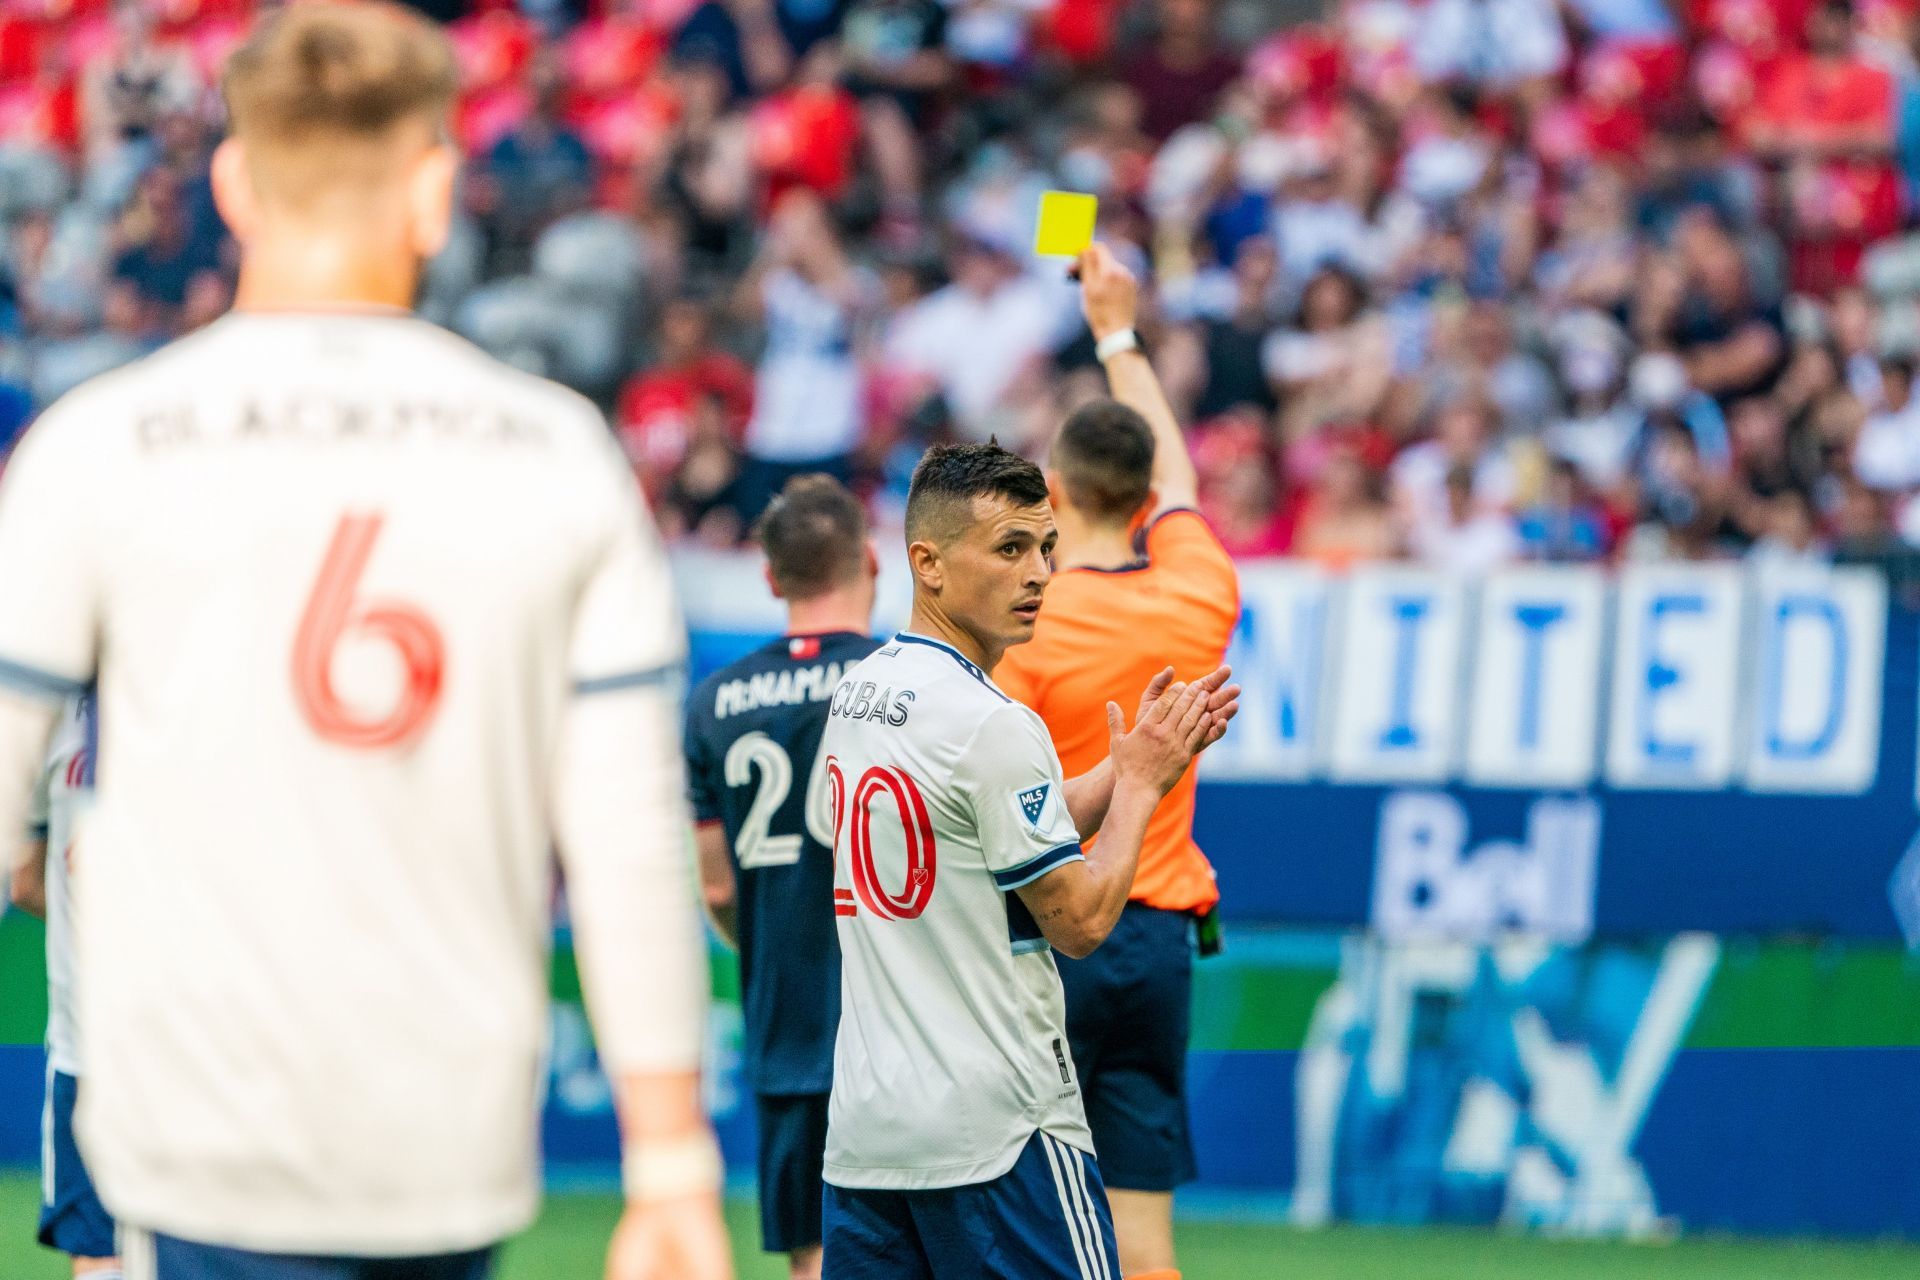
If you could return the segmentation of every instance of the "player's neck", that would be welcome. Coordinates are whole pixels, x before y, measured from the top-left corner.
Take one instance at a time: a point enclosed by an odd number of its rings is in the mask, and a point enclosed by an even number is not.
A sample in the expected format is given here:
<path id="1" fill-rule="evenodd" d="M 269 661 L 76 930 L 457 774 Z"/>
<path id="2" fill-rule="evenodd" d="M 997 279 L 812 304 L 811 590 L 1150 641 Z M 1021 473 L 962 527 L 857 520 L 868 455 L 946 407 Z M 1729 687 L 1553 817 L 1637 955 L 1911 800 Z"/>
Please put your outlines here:
<path id="1" fill-rule="evenodd" d="M 865 633 L 869 627 L 872 610 L 872 594 L 870 590 L 863 591 L 843 590 L 800 601 L 788 601 L 787 635 L 805 635 L 838 632 Z"/>
<path id="2" fill-rule="evenodd" d="M 245 248 L 235 299 L 235 310 L 346 310 L 361 308 L 411 309 L 418 284 L 419 263 L 402 245 L 389 248 L 371 245 L 358 236 L 299 235 L 284 233 L 261 236 Z"/>
<path id="3" fill-rule="evenodd" d="M 984 671 L 990 674 L 1004 653 L 1004 645 L 989 650 L 970 632 L 943 614 L 935 605 L 916 596 L 907 630 L 917 635 L 947 644 Z"/>
<path id="4" fill-rule="evenodd" d="M 1055 570 L 1082 568 L 1101 569 L 1120 569 L 1134 564 L 1139 558 L 1127 526 L 1096 525 L 1082 518 L 1078 513 L 1062 506 L 1054 511 L 1059 535 L 1054 552 Z"/>

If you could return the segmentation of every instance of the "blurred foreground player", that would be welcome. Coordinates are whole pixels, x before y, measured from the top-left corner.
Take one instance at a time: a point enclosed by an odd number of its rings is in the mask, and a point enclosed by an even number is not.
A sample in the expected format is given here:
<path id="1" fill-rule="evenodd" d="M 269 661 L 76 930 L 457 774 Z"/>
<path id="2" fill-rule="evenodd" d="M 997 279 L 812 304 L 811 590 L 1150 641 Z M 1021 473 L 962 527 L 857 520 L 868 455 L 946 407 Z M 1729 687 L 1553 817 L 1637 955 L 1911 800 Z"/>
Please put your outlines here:
<path id="1" fill-rule="evenodd" d="M 1111 1223 L 1067 1043 L 1062 994 L 1049 947 L 1084 956 L 1105 940 L 1123 908 L 1151 814 L 1200 748 L 1218 736 L 1235 707 L 1224 667 L 1190 686 L 1153 676 L 1131 733 L 1115 703 L 1102 708 L 1111 754 L 1085 775 L 1066 781 L 1040 719 L 996 688 L 990 676 L 1007 649 L 1030 638 L 1048 580 L 1055 533 L 1044 477 L 1033 465 L 989 443 L 932 449 L 915 470 L 905 516 L 915 591 L 911 626 L 851 671 L 834 694 L 825 740 L 843 985 L 827 1143 L 824 1275 L 837 1280 L 1114 1280 L 1118 1268 Z M 1082 857 L 1081 839 L 1098 828 L 1106 834 L 1093 858 Z"/>
<path id="2" fill-rule="evenodd" d="M 1060 532 L 1056 576 L 1031 644 L 1011 651 L 999 674 L 1004 689 L 1041 715 L 1067 772 L 1090 769 L 1109 749 L 1100 719 L 1106 702 L 1128 695 L 1168 661 L 1179 679 L 1193 680 L 1221 663 L 1239 615 L 1237 574 L 1229 557 L 1196 509 L 1197 479 L 1179 426 L 1133 333 L 1138 293 L 1133 278 L 1103 245 L 1094 245 L 1079 261 L 1083 306 L 1116 399 L 1091 401 L 1068 417 L 1052 446 L 1048 478 Z M 1083 1083 L 1088 1119 L 1111 1195 L 1123 1274 L 1136 1280 L 1177 1280 L 1172 1224 L 1172 1191 L 1196 1175 L 1185 1090 L 1194 925 L 1212 913 L 1219 898 L 1211 868 L 1192 838 L 1196 781 L 1190 770 L 1157 809 L 1147 831 L 1128 903 L 1107 944 L 1094 956 L 1061 964 L 1071 1043 Z"/>
<path id="3" fill-rule="evenodd" d="M 129 1277 L 461 1280 L 486 1274 L 495 1243 L 529 1223 L 538 1206 L 537 1114 L 545 1030 L 552 846 L 564 861 L 581 964 L 625 1139 L 628 1206 L 607 1265 L 617 1280 L 713 1280 L 731 1273 L 719 1211 L 720 1158 L 696 1088 L 706 980 L 689 880 L 674 682 L 685 652 L 664 556 L 606 426 L 581 398 L 501 365 L 404 310 L 448 227 L 456 162 L 443 137 L 457 75 L 447 42 L 421 19 L 384 4 L 313 4 L 281 9 L 231 59 L 224 84 L 233 133 L 214 159 L 215 195 L 244 252 L 235 313 L 143 362 L 83 386 L 27 433 L 0 494 L 0 824 L 17 826 L 60 699 L 98 679 L 101 725 L 96 790 L 77 873 L 82 1150 L 115 1217 Z"/>
<path id="4" fill-rule="evenodd" d="M 759 1182 L 762 1240 L 766 1252 L 788 1254 L 792 1280 L 819 1280 L 823 1163 L 835 1031 L 840 1009 L 840 965 L 833 910 L 832 830 L 819 749 L 830 700 L 842 674 L 880 646 L 869 634 L 877 568 L 860 502 L 832 477 L 812 473 L 789 480 L 756 525 L 771 590 L 787 604 L 787 634 L 711 675 L 694 690 L 688 702 L 685 747 L 703 886 L 716 927 L 740 951 L 748 1084 L 755 1090 L 760 1128 Z"/>
<path id="5" fill-rule="evenodd" d="M 91 785 L 90 702 L 79 698 L 62 713 L 50 753 L 33 796 L 26 857 L 14 870 L 10 895 L 17 906 L 46 920 L 45 949 L 48 1006 L 46 1095 L 42 1115 L 42 1202 L 37 1241 L 70 1256 L 72 1275 L 90 1280 L 116 1280 L 121 1275 L 112 1217 L 101 1202 L 76 1141 L 72 1120 L 82 1072 L 74 1015 L 75 977 L 72 931 L 73 903 L 70 880 L 78 816 Z"/>

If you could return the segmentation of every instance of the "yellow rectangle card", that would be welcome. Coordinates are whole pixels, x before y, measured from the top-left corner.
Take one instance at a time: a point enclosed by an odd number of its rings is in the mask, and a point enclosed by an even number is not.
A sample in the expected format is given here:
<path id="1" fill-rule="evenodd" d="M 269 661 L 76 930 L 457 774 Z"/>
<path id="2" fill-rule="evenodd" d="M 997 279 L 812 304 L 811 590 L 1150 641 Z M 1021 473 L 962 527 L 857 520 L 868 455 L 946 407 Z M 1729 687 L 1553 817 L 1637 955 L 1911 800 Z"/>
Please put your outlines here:
<path id="1" fill-rule="evenodd" d="M 1057 257 L 1076 257 L 1092 244 L 1096 220 L 1098 197 L 1088 194 L 1051 190 L 1042 192 L 1035 243 L 1035 253 L 1040 256 Z"/>

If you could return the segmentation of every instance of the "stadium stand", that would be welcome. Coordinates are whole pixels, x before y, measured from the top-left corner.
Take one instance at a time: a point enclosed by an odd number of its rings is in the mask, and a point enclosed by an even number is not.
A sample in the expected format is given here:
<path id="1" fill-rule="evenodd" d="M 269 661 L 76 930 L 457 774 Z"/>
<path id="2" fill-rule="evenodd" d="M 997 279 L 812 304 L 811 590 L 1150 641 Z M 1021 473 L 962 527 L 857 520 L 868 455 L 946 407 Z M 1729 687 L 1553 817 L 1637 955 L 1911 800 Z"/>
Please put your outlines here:
<path id="1" fill-rule="evenodd" d="M 1920 409 L 1909 389 L 1920 338 L 1920 239 L 1905 236 L 1920 185 L 1920 82 L 1914 6 L 1894 0 L 1845 7 L 1796 1 L 1335 0 L 1314 16 L 1245 0 L 982 0 L 481 0 L 426 8 L 451 17 L 466 79 L 457 129 L 470 161 L 460 233 L 431 273 L 423 308 L 490 349 L 576 385 L 606 404 L 673 536 L 730 546 L 785 474 L 820 466 L 854 478 L 883 521 L 896 514 L 908 468 L 928 442 L 994 436 L 1030 451 L 1099 378 L 1057 266 L 1029 253 L 1037 192 L 1062 185 L 1101 196 L 1101 234 L 1152 274 L 1150 344 L 1198 448 L 1207 514 L 1236 554 L 1296 554 L 1333 566 L 1390 557 L 1473 570 L 1516 560 L 1761 558 L 1905 564 L 1920 531 Z M 207 321 L 227 304 L 233 257 L 208 195 L 206 158 L 220 127 L 216 70 L 256 6 L 249 0 L 9 0 L 0 24 L 0 439 L 77 382 Z"/>

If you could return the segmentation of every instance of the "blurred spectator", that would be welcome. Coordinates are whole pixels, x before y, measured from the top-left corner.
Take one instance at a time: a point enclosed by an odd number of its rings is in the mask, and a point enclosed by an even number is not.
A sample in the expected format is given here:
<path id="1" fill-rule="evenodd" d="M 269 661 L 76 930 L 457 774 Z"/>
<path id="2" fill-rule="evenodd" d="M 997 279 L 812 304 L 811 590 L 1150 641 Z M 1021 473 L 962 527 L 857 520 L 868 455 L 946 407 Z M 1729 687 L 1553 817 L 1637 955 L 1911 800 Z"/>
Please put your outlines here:
<path id="1" fill-rule="evenodd" d="M 796 189 L 774 209 L 760 254 L 739 290 L 741 307 L 762 322 L 767 337 L 755 377 L 753 409 L 746 431 L 747 461 L 740 478 L 737 505 L 742 527 L 748 527 L 792 475 L 821 470 L 844 481 L 850 478 L 853 451 L 864 429 L 860 358 L 878 298 L 878 283 L 848 257 L 823 203 L 814 195 Z"/>
<path id="2" fill-rule="evenodd" d="M 1351 272 L 1330 266 L 1316 274 L 1303 289 L 1294 328 L 1275 331 L 1262 347 L 1262 363 L 1280 405 L 1285 434 L 1291 439 L 1329 424 L 1371 422 L 1387 391 L 1392 369 L 1387 330 L 1378 315 L 1367 313 L 1367 285 Z"/>
<path id="3" fill-rule="evenodd" d="M 1259 415 L 1242 409 L 1208 423 L 1197 432 L 1192 447 L 1200 482 L 1200 509 L 1228 552 L 1236 556 L 1280 555 L 1288 552 L 1293 540 L 1293 509 L 1281 500 L 1279 475 L 1268 452 L 1264 427 Z"/>
<path id="4" fill-rule="evenodd" d="M 622 387 L 616 414 L 616 428 L 650 495 L 657 500 L 674 474 L 686 460 L 694 442 L 696 421 L 709 414 L 721 428 L 720 437 L 736 451 L 741 445 L 753 405 L 753 374 L 742 361 L 716 347 L 712 338 L 712 316 L 703 301 L 682 296 L 667 303 L 659 324 L 659 346 L 650 364 Z"/>
<path id="5" fill-rule="evenodd" d="M 1338 447 L 1323 464 L 1303 505 L 1293 543 L 1293 553 L 1338 572 L 1363 562 L 1392 558 L 1401 551 L 1401 536 L 1391 509 L 1381 495 L 1381 477 L 1368 466 L 1359 448 L 1351 444 Z"/>
<path id="6" fill-rule="evenodd" d="M 1825 293 L 1854 279 L 1867 242 L 1896 229 L 1900 214 L 1900 192 L 1890 157 L 1895 111 L 1892 73 L 1855 52 L 1852 9 L 1845 3 L 1824 0 L 1806 16 L 1806 53 L 1784 59 L 1766 78 L 1749 133 L 1757 152 L 1786 166 L 1786 194 L 1794 243 L 1794 283 L 1809 292 Z"/>
<path id="7" fill-rule="evenodd" d="M 557 59 L 544 57 L 536 61 L 530 76 L 534 99 L 527 116 L 494 143 L 470 185 L 470 204 L 493 228 L 497 242 L 493 249 L 508 263 L 522 266 L 538 233 L 558 218 L 586 207 L 593 187 L 594 161 L 584 140 L 564 119 L 563 101 L 566 88 Z"/>
<path id="8" fill-rule="evenodd" d="M 82 76 L 81 109 L 89 163 L 104 166 L 119 166 L 122 149 L 146 143 L 161 120 L 169 114 L 192 110 L 203 87 L 197 70 L 184 48 L 155 41 L 153 12 L 140 0 L 123 0 L 115 6 L 111 53 L 90 63 Z"/>
<path id="9" fill-rule="evenodd" d="M 1451 467 L 1444 476 L 1444 507 L 1413 524 L 1409 532 L 1409 544 L 1417 557 L 1428 565 L 1470 574 L 1482 574 L 1507 564 L 1519 556 L 1521 546 L 1511 518 L 1503 511 L 1488 508 L 1475 502 L 1475 469 L 1469 465 L 1461 464 Z"/>
<path id="10" fill-rule="evenodd" d="M 963 239 L 952 260 L 952 283 L 912 305 L 896 318 L 886 342 L 886 361 L 895 372 L 923 377 L 943 399 L 957 433 L 965 439 L 983 440 L 998 432 L 1009 444 L 1015 439 L 1013 398 L 1030 399 L 1043 363 L 1075 304 L 1072 290 L 1059 281 L 1049 282 L 1022 270 L 1014 247 L 980 235 Z"/>
<path id="11" fill-rule="evenodd" d="M 917 221 L 921 186 L 921 165 L 914 134 L 930 125 L 937 96 L 952 83 L 955 67 L 945 49 L 948 9 L 936 0 L 857 0 L 844 19 L 841 42 L 849 90 L 858 98 L 878 178 L 889 214 L 907 224 L 906 235 Z"/>
<path id="12" fill-rule="evenodd" d="M 797 49 L 786 29 L 783 10 L 772 0 L 703 0 L 688 16 L 675 35 L 671 51 L 680 62 L 708 62 L 723 71 L 732 97 L 743 100 L 777 87 L 787 78 Z M 812 23 L 797 23 L 801 31 L 811 31 Z M 833 7 L 802 4 L 801 8 Z"/>
<path id="13" fill-rule="evenodd" d="M 1621 549 L 1627 560 L 1706 560 L 1724 558 L 1727 549 L 1721 538 L 1724 480 L 1706 467 L 1692 433 L 1675 420 L 1654 427 L 1647 449 L 1641 518 Z"/>
<path id="14" fill-rule="evenodd" d="M 1459 472 L 1468 476 L 1470 501 L 1481 510 L 1507 510 L 1516 498 L 1517 478 L 1514 464 L 1496 439 L 1494 411 L 1485 400 L 1466 396 L 1442 408 L 1435 417 L 1432 438 L 1408 446 L 1395 458 L 1389 474 L 1395 508 L 1410 529 L 1446 524 L 1451 508 L 1450 477 Z"/>
<path id="15" fill-rule="evenodd" d="M 125 247 L 113 262 L 112 279 L 129 285 L 142 310 L 139 328 L 163 334 L 177 328 L 192 286 L 199 277 L 219 273 L 223 230 L 218 222 L 194 224 L 185 203 L 178 179 L 168 170 L 155 167 L 143 178 L 136 198 L 121 221 L 120 234 Z"/>
<path id="16" fill-rule="evenodd" d="M 1191 362 L 1180 370 L 1187 384 L 1198 383 L 1191 416 L 1199 420 L 1210 419 L 1245 405 L 1270 413 L 1278 406 L 1278 398 L 1263 366 L 1263 349 L 1273 326 L 1276 283 L 1276 256 L 1271 240 L 1253 237 L 1241 242 L 1228 282 L 1232 291 L 1227 305 L 1203 317 L 1196 326 L 1170 338 L 1163 363 Z M 1171 381 L 1172 369 L 1162 367 L 1163 381 Z"/>
<path id="17" fill-rule="evenodd" d="M 1775 499 L 1790 492 L 1803 496 L 1819 476 L 1820 460 L 1807 438 L 1790 433 L 1781 405 L 1771 397 L 1754 397 L 1734 405 L 1728 422 L 1733 464 L 1729 491 L 1730 515 L 1736 537 L 1750 541 L 1767 536 L 1778 524 Z"/>
<path id="18" fill-rule="evenodd" d="M 1143 128 L 1155 139 L 1165 139 L 1182 126 L 1207 117 L 1223 89 L 1239 75 L 1239 61 L 1221 44 L 1215 32 L 1213 0 L 1156 0 L 1156 28 L 1149 44 L 1125 63 L 1123 77 L 1144 105 Z"/>
<path id="19" fill-rule="evenodd" d="M 1578 465 L 1564 457 L 1551 460 L 1542 498 L 1519 515 L 1516 530 L 1522 556 L 1534 561 L 1574 563 L 1598 560 L 1609 550 L 1605 513 L 1589 493 Z"/>
<path id="20" fill-rule="evenodd" d="M 686 255 L 686 270 L 695 278 L 719 280 L 744 268 L 751 255 L 757 185 L 752 136 L 746 116 L 732 105 L 725 73 L 716 62 L 694 58 L 677 66 L 673 74 L 680 114 L 662 160 L 658 199 L 671 218 L 677 247 Z"/>
<path id="21" fill-rule="evenodd" d="M 145 319 L 150 309 L 133 284 L 119 279 L 108 287 L 102 305 L 102 326 L 91 330 L 62 317 L 48 317 L 49 325 L 37 350 L 31 389 L 34 401 L 43 408 L 86 380 L 128 364 L 153 350 L 157 342 Z"/>
<path id="22" fill-rule="evenodd" d="M 1915 363 L 1909 356 L 1891 356 L 1879 362 L 1881 406 L 1867 417 L 1852 454 L 1853 473 L 1861 484 L 1878 491 L 1906 494 L 1920 487 L 1920 403 L 1913 394 Z"/>
<path id="23" fill-rule="evenodd" d="M 1565 317 L 1558 330 L 1558 379 L 1570 398 L 1567 413 L 1548 424 L 1542 436 L 1546 449 L 1576 468 L 1586 484 L 1604 491 L 1614 490 L 1627 475 L 1644 416 L 1627 395 L 1625 359 L 1627 336 L 1609 319 L 1599 313 L 1583 311 Z"/>
<path id="24" fill-rule="evenodd" d="M 829 43 L 820 43 L 798 63 L 794 84 L 763 99 L 749 115 L 755 165 L 764 179 L 767 208 L 777 203 L 787 191 L 802 187 L 834 203 L 848 194 L 862 128 L 858 104 L 838 83 L 839 68 L 837 50 Z"/>
<path id="25" fill-rule="evenodd" d="M 1820 567 L 1830 562 L 1830 555 L 1821 537 L 1812 498 L 1804 489 L 1786 488 L 1766 499 L 1763 504 L 1762 531 L 1747 553 L 1747 563 L 1760 568 Z"/>
<path id="26" fill-rule="evenodd" d="M 1475 81 L 1503 88 L 1556 75 L 1567 64 L 1568 46 L 1560 14 L 1550 0 L 1429 0 L 1422 13 L 1414 43 L 1415 65 L 1423 77 L 1432 81 Z"/>
<path id="27" fill-rule="evenodd" d="M 1705 210 L 1725 225 L 1741 225 L 1745 210 L 1740 177 L 1721 153 L 1725 132 L 1732 127 L 1696 112 L 1680 111 L 1656 120 L 1641 154 L 1635 206 L 1635 224 L 1660 247 L 1670 244 L 1679 220 L 1695 210 Z"/>
<path id="28" fill-rule="evenodd" d="M 1630 393 L 1641 414 L 1632 445 L 1632 463 L 1638 479 L 1645 483 L 1659 434 L 1672 430 L 1687 435 L 1694 457 L 1707 472 L 1723 475 L 1732 462 L 1724 414 L 1715 399 L 1691 385 L 1685 364 L 1674 354 L 1652 351 L 1637 358 L 1630 373 Z"/>
<path id="29" fill-rule="evenodd" d="M 1470 304 L 1462 320 L 1455 351 L 1442 353 L 1427 378 L 1429 394 L 1441 404 L 1473 396 L 1484 399 L 1496 411 L 1504 432 L 1536 433 L 1558 410 L 1557 391 L 1551 373 L 1540 359 L 1515 347 L 1507 306 L 1495 301 L 1484 300 Z"/>

